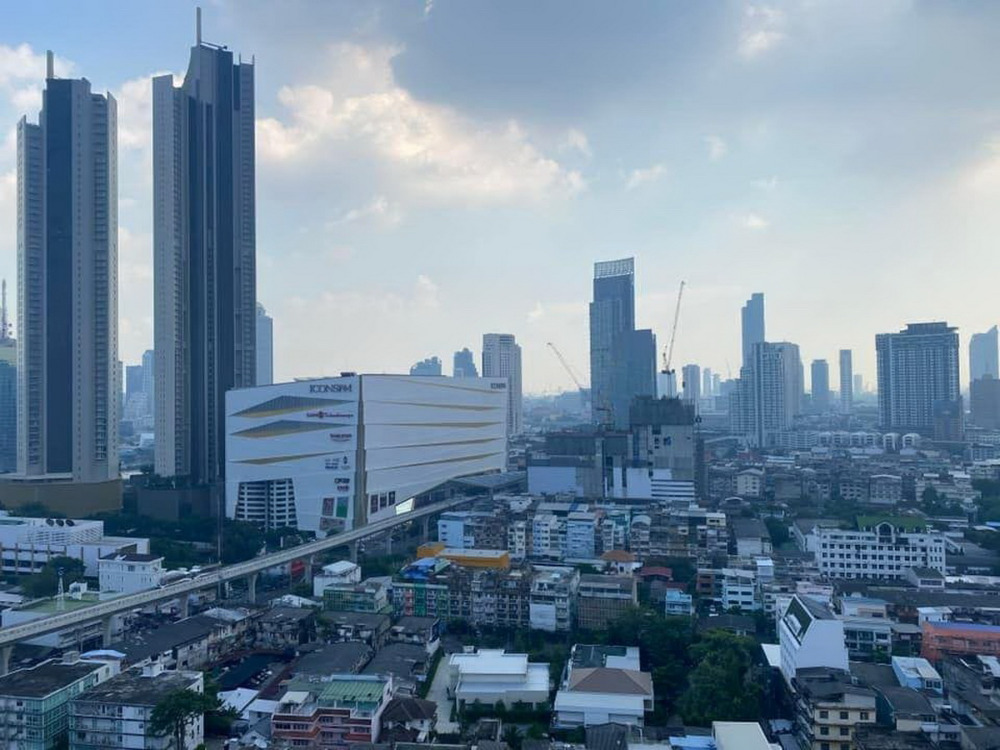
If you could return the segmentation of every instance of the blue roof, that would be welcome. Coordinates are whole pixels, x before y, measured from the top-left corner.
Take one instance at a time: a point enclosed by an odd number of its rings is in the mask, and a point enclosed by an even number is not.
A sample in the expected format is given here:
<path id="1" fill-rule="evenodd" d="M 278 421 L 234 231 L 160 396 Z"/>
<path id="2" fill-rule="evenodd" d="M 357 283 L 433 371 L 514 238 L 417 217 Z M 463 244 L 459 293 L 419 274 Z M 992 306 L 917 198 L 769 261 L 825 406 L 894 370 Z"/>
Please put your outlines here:
<path id="1" fill-rule="evenodd" d="M 935 628 L 939 628 L 947 630 L 968 630 L 984 632 L 1000 633 L 1000 626 L 974 623 L 950 622 L 933 622 L 932 624 Z"/>

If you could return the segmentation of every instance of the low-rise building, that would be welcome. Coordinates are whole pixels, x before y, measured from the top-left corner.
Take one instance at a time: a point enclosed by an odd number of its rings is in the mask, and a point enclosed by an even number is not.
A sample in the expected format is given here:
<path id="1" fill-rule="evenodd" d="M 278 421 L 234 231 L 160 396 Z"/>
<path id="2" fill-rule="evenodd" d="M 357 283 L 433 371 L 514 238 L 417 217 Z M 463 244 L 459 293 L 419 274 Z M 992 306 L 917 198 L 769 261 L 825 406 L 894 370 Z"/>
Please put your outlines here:
<path id="1" fill-rule="evenodd" d="M 675 589 L 668 589 L 665 593 L 665 616 L 690 616 L 694 614 L 694 605 L 692 595 Z"/>
<path id="2" fill-rule="evenodd" d="M 869 498 L 868 502 L 872 505 L 887 506 L 896 506 L 902 498 L 902 477 L 889 474 L 874 474 L 869 477 Z"/>
<path id="3" fill-rule="evenodd" d="M 275 607 L 261 614 L 258 620 L 255 645 L 260 648 L 279 650 L 290 648 L 315 640 L 316 628 L 316 613 L 314 609 L 307 608 Z"/>
<path id="4" fill-rule="evenodd" d="M 436 727 L 437 704 L 431 701 L 405 696 L 397 696 L 389 702 L 382 714 L 382 725 L 381 738 L 384 742 L 407 743 L 427 743 Z"/>
<path id="5" fill-rule="evenodd" d="M 827 607 L 808 597 L 795 595 L 778 623 L 781 671 L 790 686 L 799 671 L 809 668 L 828 668 L 843 671 L 848 670 L 848 656 L 845 644 L 844 625 Z"/>
<path id="6" fill-rule="evenodd" d="M 417 559 L 435 558 L 442 558 L 462 567 L 475 569 L 479 568 L 505 570 L 510 568 L 510 553 L 504 549 L 493 549 L 449 548 L 440 543 L 429 543 L 420 546 L 417 551 Z"/>
<path id="7" fill-rule="evenodd" d="M 1000 653 L 1000 626 L 958 622 L 939 622 L 925 621 L 922 626 L 923 632 L 921 657 L 935 663 L 947 656 L 994 656 Z"/>
<path id="8" fill-rule="evenodd" d="M 820 667 L 797 670 L 793 683 L 796 700 L 795 711 L 795 730 L 801 746 L 810 750 L 850 750 L 856 727 L 876 724 L 876 695 L 873 690 L 855 685 L 848 671 Z"/>
<path id="9" fill-rule="evenodd" d="M 322 592 L 324 608 L 329 611 L 339 611 L 384 614 L 392 611 L 388 581 L 384 579 L 372 578 L 360 583 L 336 583 L 325 586 Z"/>
<path id="10" fill-rule="evenodd" d="M 735 480 L 735 485 L 736 495 L 742 498 L 754 498 L 761 497 L 764 489 L 764 473 L 761 469 L 750 468 L 737 472 Z"/>
<path id="11" fill-rule="evenodd" d="M 198 693 L 203 692 L 203 676 L 202 672 L 164 671 L 160 665 L 151 665 L 141 669 L 127 671 L 88 689 L 69 703 L 69 750 L 118 749 L 169 750 L 176 747 L 172 733 L 154 736 L 148 727 L 154 709 L 163 699 L 175 691 L 188 690 Z M 193 750 L 204 741 L 204 716 L 192 717 L 186 727 L 183 750 Z"/>
<path id="12" fill-rule="evenodd" d="M 0 677 L 0 745 L 7 750 L 51 750 L 66 741 L 68 728 L 68 703 L 87 690 L 113 677 L 119 669 L 116 662 L 79 659 L 76 654 L 68 654 L 61 660 L 55 659 L 44 662 L 32 668 L 15 671 Z"/>
<path id="13" fill-rule="evenodd" d="M 357 641 L 364 643 L 374 648 L 378 648 L 386 642 L 391 625 L 391 618 L 385 614 L 346 612 L 324 612 L 319 617 L 326 639 L 336 642 Z"/>
<path id="14" fill-rule="evenodd" d="M 829 578 L 848 578 L 903 579 L 910 568 L 925 567 L 944 573 L 946 541 L 943 534 L 928 530 L 924 521 L 911 517 L 858 517 L 856 529 L 818 527 L 814 528 L 816 561 L 822 574 Z"/>
<path id="15" fill-rule="evenodd" d="M 440 619 L 436 617 L 403 616 L 391 628 L 389 634 L 389 641 L 414 645 L 423 647 L 427 654 L 435 654 L 440 644 L 440 634 L 441 626 Z"/>
<path id="16" fill-rule="evenodd" d="M 886 620 L 868 617 L 842 617 L 845 643 L 850 658 L 872 659 L 878 656 L 887 657 L 892 654 L 892 623 Z"/>
<path id="17" fill-rule="evenodd" d="M 165 573 L 162 556 L 129 552 L 114 552 L 100 558 L 98 562 L 100 593 L 104 593 L 130 594 L 158 588 Z"/>
<path id="18" fill-rule="evenodd" d="M 271 732 L 273 740 L 297 747 L 345 749 L 359 743 L 375 743 L 380 739 L 381 717 L 393 694 L 393 682 L 391 677 L 367 675 L 330 675 L 321 679 L 295 679 L 289 683 L 271 718 Z"/>
<path id="19" fill-rule="evenodd" d="M 640 670 L 639 648 L 634 647 L 575 644 L 571 652 L 555 700 L 553 721 L 555 727 L 566 729 L 614 724 L 639 727 L 644 725 L 644 714 L 652 710 L 653 694 L 651 675 Z"/>
<path id="20" fill-rule="evenodd" d="M 610 623 L 619 618 L 638 603 L 636 578 L 631 577 L 609 576 L 585 574 L 580 577 L 577 602 L 578 622 L 579 628 L 595 630 L 607 628 Z"/>
<path id="21" fill-rule="evenodd" d="M 527 654 L 509 654 L 497 649 L 483 649 L 452 654 L 449 658 L 449 691 L 459 705 L 471 704 L 478 701 L 482 704 L 492 705 L 502 701 L 507 707 L 519 701 L 535 706 L 546 703 L 549 695 L 549 665 L 545 663 L 529 663 Z"/>
<path id="22" fill-rule="evenodd" d="M 313 577 L 313 595 L 318 598 L 323 596 L 323 593 L 327 586 L 336 585 L 343 585 L 347 586 L 361 583 L 361 569 L 359 565 L 348 560 L 341 560 L 323 566 L 320 573 Z"/>
<path id="23" fill-rule="evenodd" d="M 529 622 L 532 629 L 554 632 L 567 632 L 572 628 L 576 597 L 580 579 L 579 571 L 574 567 L 536 567 L 532 578 L 529 605 Z"/>

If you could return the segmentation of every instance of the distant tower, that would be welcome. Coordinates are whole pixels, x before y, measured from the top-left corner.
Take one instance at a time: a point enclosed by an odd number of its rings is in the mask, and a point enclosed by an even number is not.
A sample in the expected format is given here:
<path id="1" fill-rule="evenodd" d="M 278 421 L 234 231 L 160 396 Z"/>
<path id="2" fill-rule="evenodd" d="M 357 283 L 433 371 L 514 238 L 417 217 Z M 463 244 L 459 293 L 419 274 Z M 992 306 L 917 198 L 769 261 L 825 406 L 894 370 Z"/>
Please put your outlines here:
<path id="1" fill-rule="evenodd" d="M 995 379 L 1000 378 L 1000 368 L 998 368 L 998 329 L 995 325 L 986 332 L 971 335 L 969 347 L 969 383 L 988 375 Z"/>
<path id="2" fill-rule="evenodd" d="M 817 359 L 812 362 L 811 367 L 811 386 L 812 406 L 814 411 L 818 413 L 823 413 L 829 410 L 830 406 L 829 371 L 829 367 L 826 359 Z"/>
<path id="3" fill-rule="evenodd" d="M 409 373 L 412 376 L 442 376 L 442 362 L 438 357 L 434 356 L 420 361 L 411 366 Z"/>
<path id="4" fill-rule="evenodd" d="M 59 474 L 71 476 L 74 481 L 94 484 L 119 478 L 118 440 L 121 375 L 118 352 L 118 252 L 117 105 L 113 96 L 93 93 L 88 80 L 55 78 L 50 51 L 42 108 L 37 126 L 23 117 L 17 125 L 17 239 L 19 276 L 18 433 L 18 473 L 30 476 Z"/>
<path id="5" fill-rule="evenodd" d="M 0 473 L 16 471 L 17 465 L 17 351 L 16 342 L 11 336 L 6 294 L 6 280 L 3 280 L 0 290 Z"/>
<path id="6" fill-rule="evenodd" d="M 478 371 L 475 364 L 473 353 L 467 348 L 455 352 L 453 359 L 453 377 L 478 377 Z"/>
<path id="7" fill-rule="evenodd" d="M 698 403 L 701 397 L 701 368 L 696 364 L 689 364 L 682 367 L 682 386 L 683 400 L 693 405 L 697 411 L 698 407 Z"/>
<path id="8" fill-rule="evenodd" d="M 743 361 L 745 365 L 752 358 L 754 345 L 765 341 L 765 323 L 764 294 L 754 292 L 741 310 L 742 348 Z"/>
<path id="9" fill-rule="evenodd" d="M 483 335 L 482 366 L 482 376 L 486 378 L 507 378 L 508 404 L 508 436 L 521 434 L 523 421 L 521 348 L 517 343 L 513 334 L 488 333 Z"/>
<path id="10" fill-rule="evenodd" d="M 839 369 L 841 410 L 845 413 L 850 413 L 853 407 L 853 374 L 852 351 L 848 349 L 844 349 L 839 351 Z"/>
<path id="11" fill-rule="evenodd" d="M 263 305 L 258 302 L 257 306 L 256 333 L 256 345 L 257 349 L 256 356 L 256 385 L 272 385 L 274 380 L 273 365 L 273 320 L 267 313 Z"/>

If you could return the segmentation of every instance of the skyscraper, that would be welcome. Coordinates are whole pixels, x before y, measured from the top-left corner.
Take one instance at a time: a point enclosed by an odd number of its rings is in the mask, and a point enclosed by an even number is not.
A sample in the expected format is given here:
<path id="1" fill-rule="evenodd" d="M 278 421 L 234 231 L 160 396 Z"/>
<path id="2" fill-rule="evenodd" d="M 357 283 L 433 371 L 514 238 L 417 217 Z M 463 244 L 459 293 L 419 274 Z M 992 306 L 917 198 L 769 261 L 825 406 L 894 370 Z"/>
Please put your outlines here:
<path id="1" fill-rule="evenodd" d="M 17 127 L 18 169 L 17 237 L 19 277 L 18 432 L 18 473 L 29 476 L 64 474 L 79 482 L 101 482 L 118 479 L 118 433 L 121 386 L 118 351 L 118 273 L 117 106 L 113 96 L 93 94 L 88 80 L 55 78 L 51 51 L 47 61 L 47 76 L 38 126 L 22 118 Z"/>
<path id="2" fill-rule="evenodd" d="M 753 447 L 764 448 L 772 444 L 775 433 L 788 429 L 792 416 L 789 412 L 790 401 L 786 394 L 786 385 L 788 381 L 784 359 L 789 350 L 773 343 L 760 342 L 752 345 L 749 360 L 742 368 L 738 386 L 731 396 L 730 407 L 730 418 L 732 431 L 745 435 Z"/>
<path id="3" fill-rule="evenodd" d="M 701 397 L 701 368 L 696 364 L 689 364 L 682 367 L 682 386 L 683 400 L 693 405 L 697 411 L 698 403 Z"/>
<path id="4" fill-rule="evenodd" d="M 12 338 L 8 315 L 6 287 L 6 280 L 3 280 L 0 296 L 0 473 L 16 471 L 17 465 L 17 354 L 16 341 Z"/>
<path id="5" fill-rule="evenodd" d="M 802 364 L 798 345 L 790 342 L 773 342 L 772 346 L 780 351 L 784 383 L 785 413 L 788 424 L 790 424 L 792 419 L 802 413 L 802 405 L 804 393 L 804 370 Z"/>
<path id="6" fill-rule="evenodd" d="M 702 379 L 701 396 L 704 398 L 709 398 L 715 395 L 713 389 L 713 374 L 710 368 L 704 368 L 702 371 Z"/>
<path id="7" fill-rule="evenodd" d="M 590 305 L 590 354 L 592 410 L 594 422 L 624 428 L 628 426 L 629 406 L 635 396 L 654 396 L 656 392 L 656 347 L 655 338 L 649 329 L 636 330 L 634 307 L 634 258 L 597 262 L 594 267 L 593 300 Z"/>
<path id="8" fill-rule="evenodd" d="M 199 11 L 197 39 L 183 84 L 174 88 L 172 75 L 153 78 L 155 343 L 156 357 L 156 472 L 164 476 L 189 476 L 196 485 L 218 482 L 224 470 L 225 422 L 224 395 L 229 389 L 254 386 L 256 376 L 254 65 L 235 59 L 227 48 L 202 42 Z"/>
<path id="9" fill-rule="evenodd" d="M 262 304 L 257 303 L 256 332 L 256 385 L 272 385 L 274 380 L 273 367 L 273 321 Z"/>
<path id="10" fill-rule="evenodd" d="M 864 386 L 863 375 L 860 373 L 854 373 L 853 380 L 853 394 L 855 395 L 860 394 L 864 392 Z"/>
<path id="11" fill-rule="evenodd" d="M 884 429 L 918 432 L 941 439 L 953 439 L 961 430 L 962 411 L 959 380 L 958 333 L 944 322 L 908 324 L 906 329 L 898 333 L 877 334 L 876 339 L 879 422 Z"/>
<path id="12" fill-rule="evenodd" d="M 478 377 L 478 371 L 475 364 L 473 353 L 467 348 L 455 352 L 453 359 L 453 377 Z"/>
<path id="13" fill-rule="evenodd" d="M 998 326 L 994 326 L 986 332 L 971 335 L 969 347 L 969 382 L 980 379 L 986 375 L 990 375 L 995 379 L 1000 378 L 1000 368 L 998 368 Z"/>
<path id="14" fill-rule="evenodd" d="M 839 365 L 840 397 L 841 411 L 846 414 L 851 412 L 853 405 L 853 374 L 852 351 L 848 349 L 842 349 L 839 353 Z"/>
<path id="15" fill-rule="evenodd" d="M 523 427 L 522 373 L 521 348 L 516 342 L 514 335 L 509 334 L 489 333 L 483 335 L 482 364 L 482 375 L 486 378 L 504 377 L 508 379 L 508 436 L 521 434 Z"/>
<path id="16" fill-rule="evenodd" d="M 748 362 L 753 352 L 754 344 L 765 342 L 765 328 L 764 295 L 760 293 L 753 293 L 741 310 L 742 338 L 742 351 L 744 364 Z"/>
<path id="17" fill-rule="evenodd" d="M 811 391 L 813 412 L 823 413 L 829 410 L 830 406 L 829 371 L 829 367 L 826 359 L 817 359 L 812 362 L 811 367 Z"/>

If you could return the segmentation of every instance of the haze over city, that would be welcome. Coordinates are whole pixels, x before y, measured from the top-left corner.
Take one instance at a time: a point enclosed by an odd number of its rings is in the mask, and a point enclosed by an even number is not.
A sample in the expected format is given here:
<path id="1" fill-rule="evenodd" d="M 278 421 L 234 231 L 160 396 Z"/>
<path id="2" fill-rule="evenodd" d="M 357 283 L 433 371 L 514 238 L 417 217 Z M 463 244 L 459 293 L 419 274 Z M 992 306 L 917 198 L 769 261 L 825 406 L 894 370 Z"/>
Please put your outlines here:
<path id="1" fill-rule="evenodd" d="M 349 371 L 399 372 L 421 358 L 480 346 L 483 331 L 511 331 L 522 345 L 526 393 L 573 388 L 545 342 L 554 341 L 585 380 L 588 367 L 587 308 L 594 260 L 636 256 L 637 325 L 651 328 L 666 343 L 679 281 L 687 281 L 675 363 L 691 362 L 739 375 L 739 307 L 754 290 L 768 295 L 768 337 L 800 342 L 804 362 L 850 348 L 869 388 L 874 380 L 874 334 L 917 320 L 945 320 L 959 328 L 963 350 L 971 333 L 988 328 L 997 318 L 982 303 L 992 298 L 1000 189 L 1000 109 L 995 91 L 997 4 L 893 2 L 659 3 L 554 5 L 431 1 L 424 3 L 213 3 L 205 10 L 205 37 L 257 61 L 257 177 L 259 297 L 275 320 L 275 378 Z M 121 359 L 134 363 L 152 344 L 151 74 L 183 71 L 183 51 L 194 42 L 194 3 L 144 4 L 101 2 L 69 25 L 58 21 L 75 3 L 20 4 L 6 8 L 0 46 L 0 227 L 0 273 L 15 290 L 15 122 L 38 114 L 47 47 L 55 50 L 57 74 L 84 76 L 119 99 Z"/>

